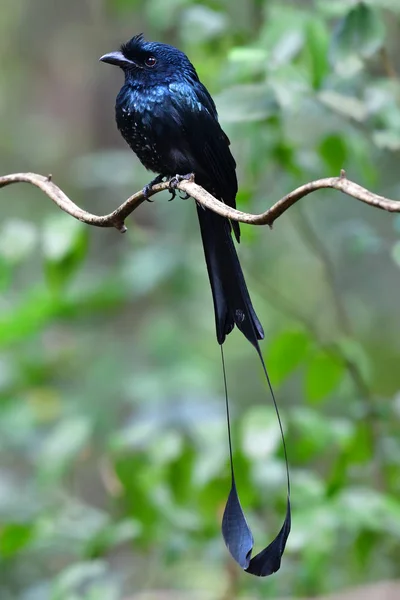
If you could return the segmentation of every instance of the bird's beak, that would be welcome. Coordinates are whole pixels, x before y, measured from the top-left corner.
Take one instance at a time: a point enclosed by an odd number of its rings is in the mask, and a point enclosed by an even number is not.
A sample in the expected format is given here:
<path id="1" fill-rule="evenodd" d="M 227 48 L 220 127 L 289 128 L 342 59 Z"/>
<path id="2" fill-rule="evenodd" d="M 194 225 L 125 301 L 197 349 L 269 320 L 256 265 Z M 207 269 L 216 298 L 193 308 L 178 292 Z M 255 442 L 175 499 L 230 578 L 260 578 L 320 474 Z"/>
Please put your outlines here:
<path id="1" fill-rule="evenodd" d="M 121 67 L 126 67 L 130 65 L 135 64 L 128 59 L 119 51 L 115 51 L 106 54 L 102 56 L 99 60 L 100 61 Z"/>

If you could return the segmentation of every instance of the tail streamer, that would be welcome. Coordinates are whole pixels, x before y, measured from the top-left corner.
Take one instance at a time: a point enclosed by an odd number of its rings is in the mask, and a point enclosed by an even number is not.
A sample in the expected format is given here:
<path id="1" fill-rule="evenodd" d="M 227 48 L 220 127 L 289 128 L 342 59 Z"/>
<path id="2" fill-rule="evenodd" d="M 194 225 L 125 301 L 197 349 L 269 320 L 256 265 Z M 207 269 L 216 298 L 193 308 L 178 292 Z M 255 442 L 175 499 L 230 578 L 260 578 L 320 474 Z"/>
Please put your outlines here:
<path id="1" fill-rule="evenodd" d="M 266 379 L 272 398 L 279 425 L 282 441 L 286 466 L 287 492 L 287 503 L 285 520 L 279 532 L 272 542 L 252 558 L 254 539 L 242 509 L 236 485 L 233 458 L 232 441 L 228 391 L 223 346 L 220 346 L 225 394 L 231 475 L 231 486 L 222 521 L 222 532 L 226 546 L 234 559 L 246 572 L 257 576 L 264 577 L 272 574 L 279 570 L 281 564 L 281 560 L 291 528 L 290 481 L 287 452 L 282 423 L 273 389 L 268 375 L 262 354 L 257 339 L 255 345 L 260 358 Z"/>

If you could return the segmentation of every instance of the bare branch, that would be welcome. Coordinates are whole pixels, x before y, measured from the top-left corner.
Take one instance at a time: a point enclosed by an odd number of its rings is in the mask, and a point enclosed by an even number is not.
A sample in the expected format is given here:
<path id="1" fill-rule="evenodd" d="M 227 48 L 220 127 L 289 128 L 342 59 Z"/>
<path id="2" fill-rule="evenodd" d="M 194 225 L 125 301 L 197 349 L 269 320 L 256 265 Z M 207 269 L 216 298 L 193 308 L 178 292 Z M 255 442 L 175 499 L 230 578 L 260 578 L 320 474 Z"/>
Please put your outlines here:
<path id="1" fill-rule="evenodd" d="M 219 201 L 200 186 L 192 181 L 183 180 L 177 184 L 177 188 L 185 192 L 202 205 L 219 214 L 232 220 L 254 225 L 267 225 L 272 226 L 275 220 L 300 199 L 318 190 L 325 189 L 335 189 L 371 206 L 390 212 L 400 212 L 400 202 L 373 193 L 346 178 L 346 173 L 342 171 L 340 177 L 325 178 L 304 184 L 277 201 L 271 208 L 260 214 L 245 213 L 230 207 Z M 142 190 L 137 192 L 110 214 L 99 216 L 90 213 L 82 209 L 72 202 L 60 188 L 52 182 L 52 176 L 45 177 L 41 175 L 32 173 L 17 173 L 0 177 L 0 188 L 11 184 L 23 182 L 31 184 L 39 188 L 65 212 L 77 219 L 89 225 L 100 227 L 115 227 L 121 232 L 127 231 L 124 220 L 146 200 Z M 154 185 L 148 196 L 151 196 L 169 188 L 169 181 Z"/>

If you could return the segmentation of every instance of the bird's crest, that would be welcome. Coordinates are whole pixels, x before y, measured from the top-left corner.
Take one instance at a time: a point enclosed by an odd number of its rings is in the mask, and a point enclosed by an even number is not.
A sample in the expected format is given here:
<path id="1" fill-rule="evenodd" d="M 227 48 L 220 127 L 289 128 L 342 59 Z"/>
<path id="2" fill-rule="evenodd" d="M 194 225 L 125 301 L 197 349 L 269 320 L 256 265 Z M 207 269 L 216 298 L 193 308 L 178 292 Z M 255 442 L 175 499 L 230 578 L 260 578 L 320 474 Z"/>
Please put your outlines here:
<path id="1" fill-rule="evenodd" d="M 139 33 L 131 38 L 129 41 L 121 45 L 121 51 L 126 57 L 129 53 L 133 53 L 143 50 L 143 45 L 145 41 L 143 33 Z"/>

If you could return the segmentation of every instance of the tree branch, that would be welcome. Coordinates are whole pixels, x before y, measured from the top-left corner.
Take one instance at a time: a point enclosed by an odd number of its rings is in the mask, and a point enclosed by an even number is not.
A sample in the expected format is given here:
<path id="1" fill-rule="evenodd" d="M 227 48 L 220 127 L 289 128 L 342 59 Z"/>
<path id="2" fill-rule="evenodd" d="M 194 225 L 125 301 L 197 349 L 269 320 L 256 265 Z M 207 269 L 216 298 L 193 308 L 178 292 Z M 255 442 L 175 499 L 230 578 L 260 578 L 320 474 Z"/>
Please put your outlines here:
<path id="1" fill-rule="evenodd" d="M 199 203 L 222 216 L 232 220 L 254 225 L 268 225 L 272 227 L 274 221 L 293 205 L 302 198 L 318 190 L 325 189 L 335 189 L 371 206 L 390 212 L 400 212 L 400 202 L 375 194 L 346 178 L 346 173 L 342 171 L 340 177 L 335 177 L 320 179 L 304 184 L 277 201 L 271 208 L 260 214 L 245 213 L 228 206 L 218 200 L 193 181 L 184 180 L 177 183 L 177 189 L 185 192 Z M 89 225 L 100 227 L 115 227 L 121 232 L 126 232 L 125 219 L 146 200 L 142 190 L 133 195 L 111 213 L 101 216 L 94 215 L 80 208 L 52 181 L 51 176 L 46 177 L 33 173 L 17 173 L 0 177 L 0 188 L 16 183 L 29 183 L 39 188 L 65 212 L 75 218 Z M 154 186 L 149 193 L 149 197 L 169 188 L 169 181 Z"/>

